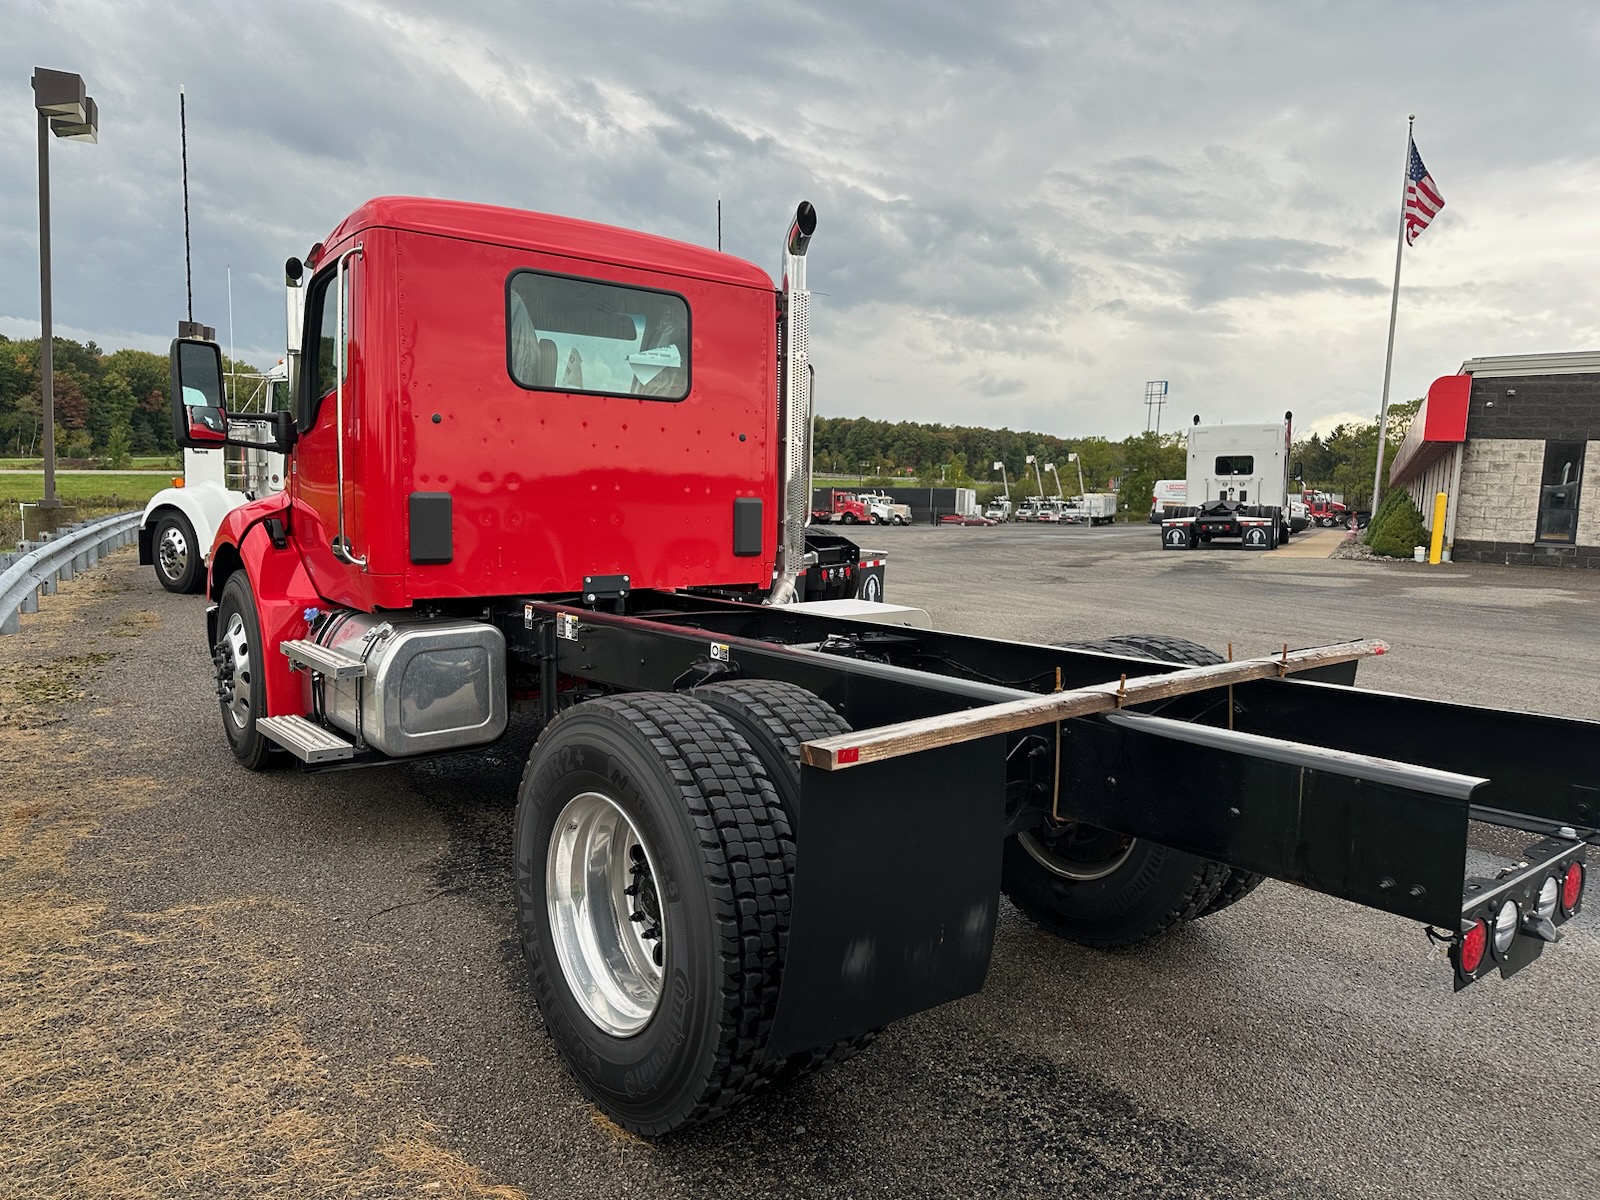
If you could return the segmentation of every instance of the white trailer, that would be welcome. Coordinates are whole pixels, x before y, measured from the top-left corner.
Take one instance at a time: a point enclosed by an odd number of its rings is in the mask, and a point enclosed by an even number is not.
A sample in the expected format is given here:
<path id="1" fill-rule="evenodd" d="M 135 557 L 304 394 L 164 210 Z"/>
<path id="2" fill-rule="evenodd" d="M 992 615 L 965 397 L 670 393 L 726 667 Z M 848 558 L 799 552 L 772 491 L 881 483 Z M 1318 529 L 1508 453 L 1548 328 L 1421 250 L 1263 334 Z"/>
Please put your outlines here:
<path id="1" fill-rule="evenodd" d="M 138 532 L 139 564 L 153 566 L 158 581 L 168 592 L 195 593 L 204 587 L 209 554 L 218 527 L 230 511 L 252 500 L 284 489 L 285 457 L 264 447 L 259 450 L 234 447 L 188 448 L 183 451 L 184 470 L 180 483 L 157 492 L 146 505 Z M 281 363 L 262 375 L 236 375 L 235 382 L 254 386 L 236 413 L 230 412 L 230 437 L 270 441 L 270 431 L 260 418 L 288 407 L 287 367 Z"/>
<path id="2" fill-rule="evenodd" d="M 1289 503 L 1289 452 L 1292 435 L 1292 413 L 1286 413 L 1282 423 L 1201 426 L 1198 415 L 1189 433 L 1187 455 L 1186 506 L 1161 521 L 1164 549 L 1190 549 L 1219 538 L 1239 538 L 1246 550 L 1271 550 L 1290 539 L 1292 533 Z"/>
<path id="3" fill-rule="evenodd" d="M 1093 525 L 1114 522 L 1117 512 L 1118 499 L 1115 493 L 1086 493 L 1067 499 L 1065 514 L 1078 522 Z"/>

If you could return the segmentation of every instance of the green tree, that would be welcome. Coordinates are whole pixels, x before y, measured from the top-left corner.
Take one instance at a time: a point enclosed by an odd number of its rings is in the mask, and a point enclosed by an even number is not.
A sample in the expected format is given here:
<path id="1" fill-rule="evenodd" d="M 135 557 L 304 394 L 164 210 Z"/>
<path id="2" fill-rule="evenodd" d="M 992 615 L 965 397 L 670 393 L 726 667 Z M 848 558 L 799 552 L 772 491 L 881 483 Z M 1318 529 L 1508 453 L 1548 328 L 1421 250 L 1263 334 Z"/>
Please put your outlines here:
<path id="1" fill-rule="evenodd" d="M 126 423 L 115 426 L 111 431 L 107 440 L 103 464 L 108 469 L 117 470 L 126 469 L 131 463 L 131 433 Z"/>
<path id="2" fill-rule="evenodd" d="M 1155 482 L 1160 479 L 1184 478 L 1186 474 L 1186 434 L 1156 434 L 1152 430 L 1126 438 L 1122 444 L 1122 473 L 1118 490 L 1119 508 L 1132 520 L 1142 519 L 1149 511 Z"/>
<path id="3" fill-rule="evenodd" d="M 1415 546 L 1427 544 L 1427 535 L 1420 512 L 1405 489 L 1397 487 L 1386 492 L 1368 528 L 1366 540 L 1376 554 L 1392 557 L 1412 558 Z"/>

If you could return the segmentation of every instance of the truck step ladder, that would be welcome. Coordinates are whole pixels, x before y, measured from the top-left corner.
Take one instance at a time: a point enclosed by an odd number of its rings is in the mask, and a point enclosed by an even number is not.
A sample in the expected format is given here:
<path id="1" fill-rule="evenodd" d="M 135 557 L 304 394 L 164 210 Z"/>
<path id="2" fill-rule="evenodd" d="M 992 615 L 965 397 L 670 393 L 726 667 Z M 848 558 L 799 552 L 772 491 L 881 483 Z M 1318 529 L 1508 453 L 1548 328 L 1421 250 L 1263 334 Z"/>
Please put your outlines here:
<path id="1" fill-rule="evenodd" d="M 361 659 L 307 640 L 292 640 L 281 643 L 281 648 L 293 666 L 310 670 L 328 679 L 339 680 L 364 677 L 366 673 L 366 663 Z"/>
<path id="2" fill-rule="evenodd" d="M 341 736 L 301 716 L 288 715 L 260 718 L 256 722 L 257 729 L 265 736 L 309 765 L 332 761 L 346 760 L 354 757 L 355 747 Z"/>

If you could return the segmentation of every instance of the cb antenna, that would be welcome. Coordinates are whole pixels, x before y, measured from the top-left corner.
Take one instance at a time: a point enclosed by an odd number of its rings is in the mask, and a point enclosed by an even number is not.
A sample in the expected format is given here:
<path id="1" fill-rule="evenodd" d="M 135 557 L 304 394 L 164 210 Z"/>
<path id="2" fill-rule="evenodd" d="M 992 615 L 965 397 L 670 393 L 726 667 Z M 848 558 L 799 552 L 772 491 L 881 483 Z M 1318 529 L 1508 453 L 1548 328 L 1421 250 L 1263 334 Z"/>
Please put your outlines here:
<path id="1" fill-rule="evenodd" d="M 192 275 L 190 236 L 190 217 L 187 168 L 186 108 L 184 86 L 180 85 L 180 122 L 182 153 L 182 183 L 184 215 L 185 259 L 188 321 L 193 324 Z"/>

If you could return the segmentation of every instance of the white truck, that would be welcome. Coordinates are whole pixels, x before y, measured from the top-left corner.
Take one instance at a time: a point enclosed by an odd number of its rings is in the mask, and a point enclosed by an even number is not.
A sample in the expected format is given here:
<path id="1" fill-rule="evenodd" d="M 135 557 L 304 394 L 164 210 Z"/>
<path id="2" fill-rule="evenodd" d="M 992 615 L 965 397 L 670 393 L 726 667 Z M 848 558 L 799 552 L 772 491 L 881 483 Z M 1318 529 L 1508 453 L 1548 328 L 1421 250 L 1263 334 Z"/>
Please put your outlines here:
<path id="1" fill-rule="evenodd" d="M 1152 490 L 1152 497 L 1149 523 L 1159 525 L 1165 516 L 1173 515 L 1173 510 L 1184 507 L 1187 499 L 1187 479 L 1164 479 L 1155 481 Z"/>
<path id="2" fill-rule="evenodd" d="M 1238 538 L 1247 550 L 1270 550 L 1289 540 L 1292 533 L 1289 500 L 1289 455 L 1292 433 L 1292 413 L 1286 413 L 1282 423 L 1201 425 L 1198 414 L 1189 433 L 1187 453 L 1186 505 L 1161 522 L 1164 549 L 1191 549 L 1220 538 Z"/>
<path id="3" fill-rule="evenodd" d="M 1117 511 L 1117 496 L 1113 493 L 1085 493 L 1066 500 L 1065 516 L 1076 523 L 1095 525 L 1114 522 Z"/>
<path id="4" fill-rule="evenodd" d="M 885 493 L 879 492 L 863 492 L 858 494 L 867 507 L 870 523 L 877 524 L 910 525 L 913 513 L 910 505 L 898 503 Z"/>
<path id="5" fill-rule="evenodd" d="M 146 505 L 138 532 L 139 564 L 153 566 L 158 582 L 173 593 L 199 592 L 205 584 L 207 561 L 217 528 L 229 512 L 251 500 L 284 490 L 285 455 L 262 448 L 225 447 L 185 449 L 182 482 L 158 492 Z M 253 386 L 237 412 L 229 413 L 229 437 L 267 442 L 270 436 L 260 417 L 288 407 L 287 367 L 282 362 L 262 375 L 235 375 L 235 382 Z"/>

